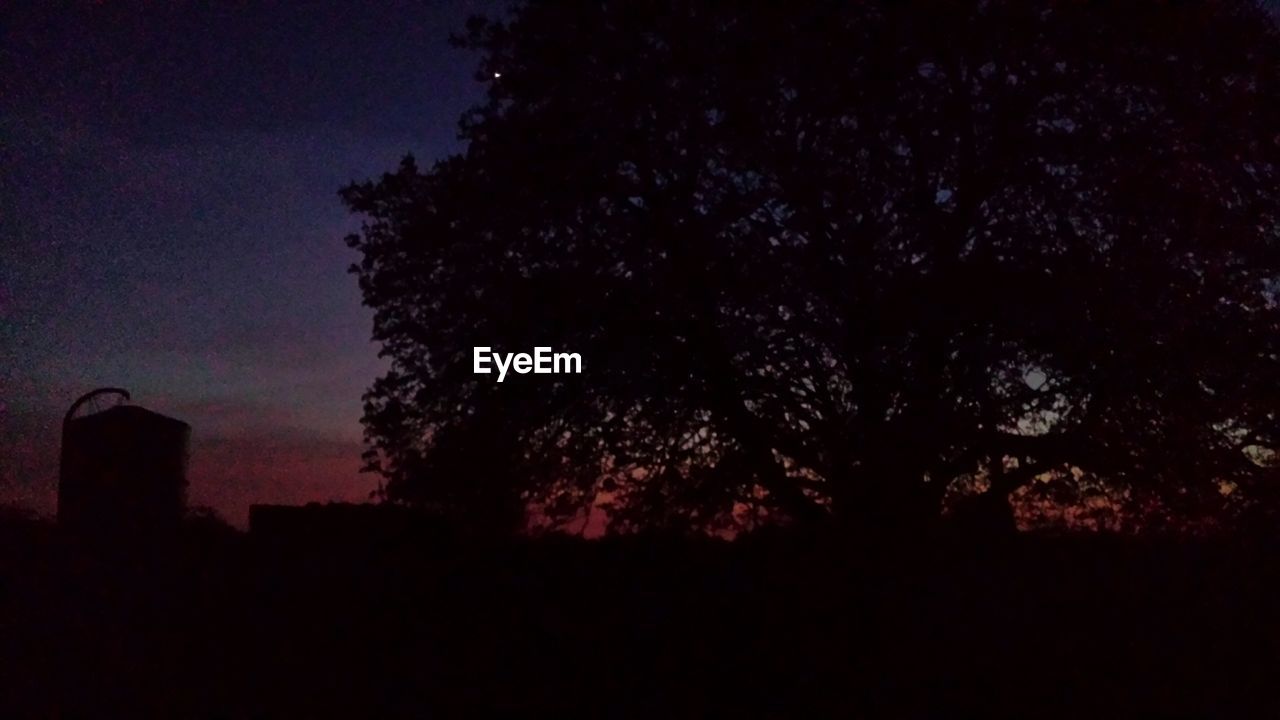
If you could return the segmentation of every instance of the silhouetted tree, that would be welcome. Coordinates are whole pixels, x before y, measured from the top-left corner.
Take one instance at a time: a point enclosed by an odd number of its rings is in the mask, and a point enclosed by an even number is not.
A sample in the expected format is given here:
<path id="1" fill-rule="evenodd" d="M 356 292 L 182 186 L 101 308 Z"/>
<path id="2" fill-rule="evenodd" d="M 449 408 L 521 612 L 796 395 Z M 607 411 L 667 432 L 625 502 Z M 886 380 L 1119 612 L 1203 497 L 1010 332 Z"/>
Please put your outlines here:
<path id="1" fill-rule="evenodd" d="M 184 530 L 190 535 L 212 539 L 224 539 L 234 537 L 238 531 L 226 521 L 224 517 L 213 508 L 205 506 L 196 506 L 187 509 L 184 516 L 183 523 Z"/>
<path id="2" fill-rule="evenodd" d="M 391 369 L 368 391 L 365 416 L 372 465 L 387 476 L 390 497 L 471 510 L 528 501 L 553 517 L 569 517 L 606 498 L 619 526 L 711 527 L 828 514 L 902 526 L 938 515 L 942 494 L 956 477 L 976 477 L 999 498 L 1039 477 L 1101 482 L 1134 507 L 1181 513 L 1246 508 L 1276 483 L 1280 367 L 1280 42 L 1266 14 L 1248 4 L 991 2 L 716 5 L 676 3 L 529 4 L 505 22 L 473 20 L 460 44 L 483 51 L 490 98 L 461 123 L 467 149 L 424 172 L 409 158 L 378 182 L 348 186 L 342 197 L 367 223 L 347 241 L 364 256 L 355 270 Z M 582 354 L 584 374 L 506 378 L 472 374 L 472 347 L 515 352 L 541 345 Z"/>

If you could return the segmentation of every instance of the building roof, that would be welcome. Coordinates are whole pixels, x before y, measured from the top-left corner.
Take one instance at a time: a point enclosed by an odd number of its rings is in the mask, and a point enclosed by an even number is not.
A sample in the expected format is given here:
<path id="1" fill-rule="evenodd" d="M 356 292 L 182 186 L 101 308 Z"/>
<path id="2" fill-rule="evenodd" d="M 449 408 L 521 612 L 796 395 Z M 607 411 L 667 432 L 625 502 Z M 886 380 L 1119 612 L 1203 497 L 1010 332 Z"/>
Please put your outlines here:
<path id="1" fill-rule="evenodd" d="M 135 405 L 121 404 L 93 414 L 74 418 L 68 421 L 69 424 L 83 427 L 125 424 L 190 430 L 190 425 L 182 421 L 146 409 Z"/>

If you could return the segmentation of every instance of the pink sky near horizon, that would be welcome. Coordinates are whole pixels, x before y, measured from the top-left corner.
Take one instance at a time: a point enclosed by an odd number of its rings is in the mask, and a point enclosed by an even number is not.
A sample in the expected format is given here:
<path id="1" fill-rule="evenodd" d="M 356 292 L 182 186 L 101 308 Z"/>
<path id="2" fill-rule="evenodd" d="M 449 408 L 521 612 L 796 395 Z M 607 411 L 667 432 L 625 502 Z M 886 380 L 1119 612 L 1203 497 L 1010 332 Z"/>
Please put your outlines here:
<path id="1" fill-rule="evenodd" d="M 210 507 L 231 524 L 246 528 L 249 505 L 257 503 L 301 504 L 326 501 L 365 502 L 377 484 L 376 476 L 360 472 L 362 444 L 358 438 L 327 437 L 296 431 L 261 433 L 223 428 L 211 432 L 200 427 L 202 419 L 207 425 L 213 416 L 175 412 L 161 405 L 138 403 L 146 408 L 177 417 L 193 425 L 188 472 L 188 505 Z M 51 414 L 29 418 L 17 428 L 9 422 L 2 450 L 7 461 L 0 463 L 0 504 L 10 504 L 50 517 L 56 512 L 60 418 Z"/>

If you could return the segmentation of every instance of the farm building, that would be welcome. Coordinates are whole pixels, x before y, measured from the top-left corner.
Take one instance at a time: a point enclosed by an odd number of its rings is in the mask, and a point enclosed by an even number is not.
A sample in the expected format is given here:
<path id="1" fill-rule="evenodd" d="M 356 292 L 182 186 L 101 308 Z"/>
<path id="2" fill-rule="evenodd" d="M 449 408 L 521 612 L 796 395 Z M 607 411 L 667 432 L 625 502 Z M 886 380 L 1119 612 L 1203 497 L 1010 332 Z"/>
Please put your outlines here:
<path id="1" fill-rule="evenodd" d="M 61 526 L 76 531 L 117 534 L 150 531 L 178 526 L 185 510 L 188 449 L 191 427 L 186 423 L 128 403 L 128 392 L 106 387 L 83 396 L 71 408 L 64 417 L 58 502 L 58 521 Z M 103 409 L 96 409 L 105 396 L 123 400 Z"/>

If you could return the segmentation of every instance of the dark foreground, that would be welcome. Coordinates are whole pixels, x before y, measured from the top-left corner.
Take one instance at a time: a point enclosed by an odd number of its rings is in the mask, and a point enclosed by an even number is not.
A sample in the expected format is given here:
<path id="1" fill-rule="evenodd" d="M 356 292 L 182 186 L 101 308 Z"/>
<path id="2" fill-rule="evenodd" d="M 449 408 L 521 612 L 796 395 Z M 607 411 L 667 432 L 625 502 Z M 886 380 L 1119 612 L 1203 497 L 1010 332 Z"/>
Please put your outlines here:
<path id="1" fill-rule="evenodd" d="M 488 546 L 424 537 L 358 542 L 347 539 L 296 547 L 243 536 L 190 533 L 159 551 L 77 544 L 41 526 L 0 537 L 0 716 L 290 716 L 475 715 L 491 710 L 600 716 L 842 715 L 855 716 L 1216 716 L 1275 717 L 1280 705 L 1280 572 L 1264 543 L 1139 541 L 1101 537 L 1058 539 L 1023 536 L 1001 543 L 938 537 L 914 544 L 778 536 L 731 544 L 648 539 L 587 543 L 561 539 Z"/>

